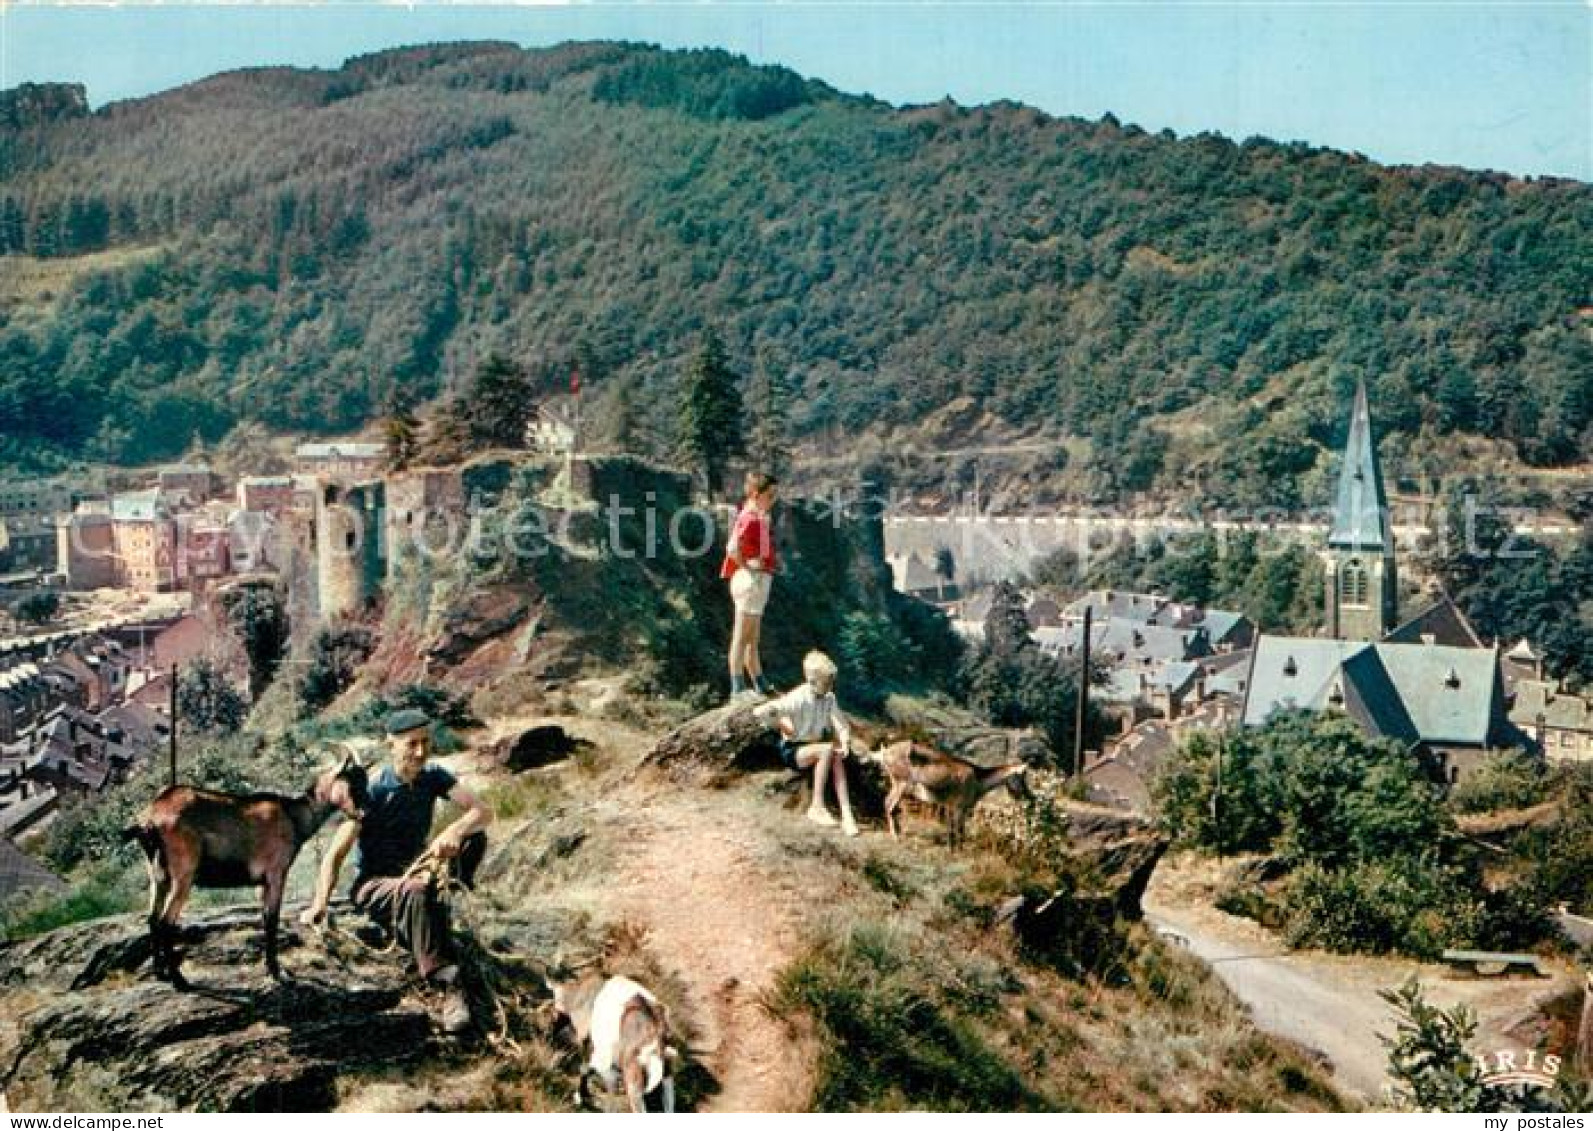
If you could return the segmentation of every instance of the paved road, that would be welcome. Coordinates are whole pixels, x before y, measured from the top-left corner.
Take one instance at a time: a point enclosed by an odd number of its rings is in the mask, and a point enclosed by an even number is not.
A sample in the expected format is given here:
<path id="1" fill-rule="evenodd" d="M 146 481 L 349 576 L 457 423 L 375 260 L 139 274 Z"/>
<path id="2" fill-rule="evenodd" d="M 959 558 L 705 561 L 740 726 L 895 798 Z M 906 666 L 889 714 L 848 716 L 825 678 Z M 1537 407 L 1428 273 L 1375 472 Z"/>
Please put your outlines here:
<path id="1" fill-rule="evenodd" d="M 1548 977 L 1478 978 L 1449 968 L 1402 959 L 1330 955 L 1312 951 L 1290 952 L 1254 923 L 1229 916 L 1153 884 L 1144 905 L 1151 924 L 1177 933 L 1250 1010 L 1258 1026 L 1327 1056 L 1341 1090 L 1376 1106 L 1387 1096 L 1386 1051 L 1379 1037 L 1395 1032 L 1394 1011 L 1379 997 L 1379 989 L 1397 986 L 1414 974 L 1420 978 L 1429 1002 L 1445 1009 L 1464 1002 L 1474 1011 L 1480 1027 L 1472 1045 L 1479 1049 L 1527 1048 L 1536 1042 L 1530 1031 L 1547 999 L 1578 986 L 1580 979 L 1558 964 L 1548 964 Z M 1566 922 L 1567 929 L 1593 930 L 1593 921 Z"/>
<path id="2" fill-rule="evenodd" d="M 1166 905 L 1147 906 L 1147 918 L 1155 926 L 1176 932 L 1251 1011 L 1258 1027 L 1297 1042 L 1328 1057 L 1340 1088 L 1371 1104 L 1382 1099 L 1386 1082 L 1386 1053 L 1377 1035 L 1393 1033 L 1393 1013 L 1373 989 L 1346 984 L 1305 954 L 1292 954 L 1265 947 L 1247 947 L 1240 941 L 1222 938 L 1194 917 Z"/>

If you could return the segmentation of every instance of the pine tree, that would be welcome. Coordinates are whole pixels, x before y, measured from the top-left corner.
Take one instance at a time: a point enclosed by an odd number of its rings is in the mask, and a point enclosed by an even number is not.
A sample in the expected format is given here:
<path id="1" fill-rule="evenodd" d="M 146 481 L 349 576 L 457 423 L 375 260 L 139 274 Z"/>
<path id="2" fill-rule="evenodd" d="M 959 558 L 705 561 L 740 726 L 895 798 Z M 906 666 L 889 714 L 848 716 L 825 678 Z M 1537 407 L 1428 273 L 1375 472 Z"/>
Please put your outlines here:
<path id="1" fill-rule="evenodd" d="M 686 373 L 681 404 L 679 447 L 682 459 L 703 475 L 707 492 L 712 497 L 721 487 L 729 458 L 745 451 L 743 408 L 738 375 L 730 368 L 723 343 L 717 332 L 708 330 Z"/>
<path id="2" fill-rule="evenodd" d="M 471 438 L 477 445 L 488 447 L 523 447 L 526 424 L 530 414 L 532 397 L 530 376 L 524 368 L 504 356 L 495 353 L 489 355 L 478 368 L 466 394 L 456 403 Z"/>
<path id="3" fill-rule="evenodd" d="M 748 453 L 755 468 L 782 478 L 789 465 L 789 438 L 790 432 L 788 414 L 790 397 L 786 380 L 772 371 L 761 359 L 749 384 L 749 396 L 752 418 L 752 426 Z"/>

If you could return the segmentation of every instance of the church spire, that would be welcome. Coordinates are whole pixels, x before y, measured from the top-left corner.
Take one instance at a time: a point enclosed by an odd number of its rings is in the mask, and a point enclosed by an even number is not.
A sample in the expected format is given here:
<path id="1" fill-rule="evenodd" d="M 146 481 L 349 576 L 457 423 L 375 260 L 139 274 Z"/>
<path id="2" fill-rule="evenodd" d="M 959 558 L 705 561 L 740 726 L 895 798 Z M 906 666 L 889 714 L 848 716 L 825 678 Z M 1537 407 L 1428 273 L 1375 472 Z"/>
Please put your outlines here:
<path id="1" fill-rule="evenodd" d="M 1336 501 L 1328 543 L 1330 548 L 1390 552 L 1394 546 L 1383 480 L 1377 459 L 1364 380 L 1358 380 L 1349 432 L 1340 469 Z"/>

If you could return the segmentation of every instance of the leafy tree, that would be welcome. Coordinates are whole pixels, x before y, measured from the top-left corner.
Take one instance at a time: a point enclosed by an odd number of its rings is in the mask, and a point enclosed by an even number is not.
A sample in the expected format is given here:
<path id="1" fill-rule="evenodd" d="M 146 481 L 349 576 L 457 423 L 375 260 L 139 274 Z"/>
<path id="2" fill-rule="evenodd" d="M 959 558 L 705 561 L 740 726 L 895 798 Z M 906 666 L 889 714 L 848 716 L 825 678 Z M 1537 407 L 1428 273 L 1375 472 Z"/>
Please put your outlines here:
<path id="1" fill-rule="evenodd" d="M 308 661 L 300 678 L 297 690 L 299 701 L 307 711 L 316 712 L 324 708 L 353 683 L 375 646 L 375 636 L 368 627 L 354 623 L 342 623 L 319 630 L 311 645 Z"/>
<path id="2" fill-rule="evenodd" d="M 969 703 L 993 724 L 1004 726 L 1036 726 L 1044 733 L 1058 765 L 1071 768 L 1074 762 L 1076 722 L 1079 696 L 1077 674 L 1033 644 L 1021 594 L 1011 583 L 999 582 L 995 588 L 992 605 L 986 619 L 983 644 L 965 660 L 962 682 Z M 1097 711 L 1092 710 L 1086 722 L 1086 744 L 1099 738 L 1104 724 Z"/>
<path id="3" fill-rule="evenodd" d="M 21 624 L 43 625 L 56 619 L 59 615 L 61 607 L 60 594 L 52 590 L 41 590 L 27 595 L 17 602 L 14 609 L 14 615 Z"/>
<path id="4" fill-rule="evenodd" d="M 198 732 L 227 734 L 237 731 L 247 715 L 248 705 L 243 695 L 214 663 L 201 658 L 192 662 L 178 672 L 177 707 L 181 726 Z"/>
<path id="5" fill-rule="evenodd" d="M 716 331 L 707 331 L 686 372 L 679 421 L 680 448 L 683 458 L 702 474 L 707 492 L 713 496 L 721 488 L 728 459 L 744 451 L 743 410 L 738 377 L 730 367 L 722 340 Z"/>
<path id="6" fill-rule="evenodd" d="M 283 658 L 289 638 L 290 625 L 283 593 L 276 584 L 269 582 L 250 582 L 234 586 L 223 593 L 222 605 L 230 627 L 242 646 L 249 665 L 249 689 L 251 698 L 257 700 L 271 682 Z"/>

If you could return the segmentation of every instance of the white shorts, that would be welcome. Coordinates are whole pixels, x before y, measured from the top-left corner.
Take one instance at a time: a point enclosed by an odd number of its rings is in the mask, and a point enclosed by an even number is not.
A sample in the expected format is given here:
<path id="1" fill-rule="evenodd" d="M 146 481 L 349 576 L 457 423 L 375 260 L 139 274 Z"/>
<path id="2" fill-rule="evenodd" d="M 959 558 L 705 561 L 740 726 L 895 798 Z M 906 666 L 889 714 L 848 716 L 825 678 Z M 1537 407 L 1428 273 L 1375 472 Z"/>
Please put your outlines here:
<path id="1" fill-rule="evenodd" d="M 761 616 L 767 603 L 772 585 L 772 576 L 766 572 L 738 568 L 730 579 L 730 592 L 736 613 L 750 616 Z"/>

